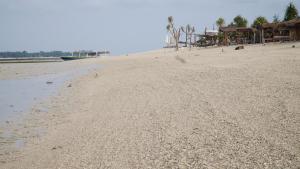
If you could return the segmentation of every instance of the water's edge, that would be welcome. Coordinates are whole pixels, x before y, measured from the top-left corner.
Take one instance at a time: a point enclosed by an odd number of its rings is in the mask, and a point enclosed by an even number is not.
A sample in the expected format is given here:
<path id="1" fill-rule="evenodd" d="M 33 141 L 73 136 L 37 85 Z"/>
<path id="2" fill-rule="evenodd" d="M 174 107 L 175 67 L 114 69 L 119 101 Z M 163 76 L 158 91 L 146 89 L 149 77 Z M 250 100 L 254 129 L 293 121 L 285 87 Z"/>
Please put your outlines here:
<path id="1" fill-rule="evenodd" d="M 0 146 L 0 151 L 3 151 L 4 147 L 8 145 L 8 144 L 18 149 L 24 146 L 24 139 L 15 132 L 15 127 L 20 125 L 25 116 L 29 114 L 31 109 L 35 105 L 45 101 L 51 97 L 57 95 L 59 90 L 66 84 L 70 81 L 76 79 L 89 73 L 93 70 L 96 70 L 102 66 L 95 64 L 60 73 L 48 75 L 42 75 L 33 77 L 29 77 L 21 79 L 0 80 Z M 44 132 L 40 128 L 36 128 L 38 136 L 39 135 Z M 45 113 L 47 110 L 42 108 Z"/>

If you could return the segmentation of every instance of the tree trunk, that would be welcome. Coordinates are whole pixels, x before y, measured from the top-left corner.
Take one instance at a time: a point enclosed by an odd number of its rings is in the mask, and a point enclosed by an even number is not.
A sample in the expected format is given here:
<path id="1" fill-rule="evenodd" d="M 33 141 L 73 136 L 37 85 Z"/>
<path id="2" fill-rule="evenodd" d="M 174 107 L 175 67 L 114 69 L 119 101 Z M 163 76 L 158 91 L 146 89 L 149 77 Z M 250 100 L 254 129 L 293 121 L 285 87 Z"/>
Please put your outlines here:
<path id="1" fill-rule="evenodd" d="M 189 43 L 189 47 L 191 51 L 192 46 L 191 42 L 192 44 L 192 35 L 190 35 L 189 38 L 190 42 Z"/>
<path id="2" fill-rule="evenodd" d="M 186 32 L 186 40 L 185 47 L 189 46 L 187 45 L 188 41 L 188 34 Z M 186 29 L 186 31 L 187 31 L 187 30 Z"/>
<path id="3" fill-rule="evenodd" d="M 176 51 L 180 50 L 179 49 L 179 46 L 177 38 L 175 41 L 176 43 Z"/>

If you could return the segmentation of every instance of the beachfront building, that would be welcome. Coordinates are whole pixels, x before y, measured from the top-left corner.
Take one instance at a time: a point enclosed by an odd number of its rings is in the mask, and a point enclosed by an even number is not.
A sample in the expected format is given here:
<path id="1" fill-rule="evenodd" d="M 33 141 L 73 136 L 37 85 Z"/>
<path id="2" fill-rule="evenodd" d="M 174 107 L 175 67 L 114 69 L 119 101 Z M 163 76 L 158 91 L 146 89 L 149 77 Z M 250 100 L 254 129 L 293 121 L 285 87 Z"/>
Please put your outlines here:
<path id="1" fill-rule="evenodd" d="M 76 51 L 72 52 L 72 56 L 75 57 L 80 57 L 89 58 L 103 56 L 109 56 L 110 54 L 110 52 L 105 50 L 106 51 L 99 51 L 97 52 L 89 50 L 88 51 L 86 50 L 78 50 L 80 51 Z"/>
<path id="2" fill-rule="evenodd" d="M 246 44 L 253 44 L 257 42 L 257 29 L 253 28 L 241 27 L 228 26 L 230 27 L 220 27 L 219 29 L 220 33 L 222 36 L 220 40 L 220 45 L 227 45 Z"/>
<path id="3" fill-rule="evenodd" d="M 194 40 L 194 41 L 193 45 L 196 46 L 200 47 L 213 46 L 217 44 L 218 42 L 218 32 L 219 34 L 218 30 L 211 30 L 205 29 L 204 34 L 193 34 Z"/>
<path id="4" fill-rule="evenodd" d="M 221 37 L 220 45 L 227 45 L 245 44 L 264 43 L 273 42 L 296 41 L 300 41 L 300 19 L 298 16 L 298 18 L 288 21 L 276 23 L 266 23 L 256 28 L 236 27 L 233 26 L 229 27 L 220 27 L 219 29 Z"/>
<path id="5" fill-rule="evenodd" d="M 215 29 L 211 30 L 205 29 L 204 35 L 202 36 L 205 40 L 205 41 L 208 46 L 213 46 L 217 44 L 218 42 L 218 35 L 219 31 L 217 30 L 213 30 Z"/>
<path id="6" fill-rule="evenodd" d="M 83 50 L 78 50 L 80 51 L 76 51 L 72 52 L 72 56 L 75 57 L 95 57 L 96 56 L 96 52 Z"/>
<path id="7" fill-rule="evenodd" d="M 205 33 L 201 34 L 194 33 L 192 39 L 193 39 L 192 46 L 202 47 L 218 45 L 222 45 L 229 46 L 227 45 L 249 44 L 264 43 L 273 42 L 296 41 L 300 41 L 300 17 L 289 21 L 274 23 L 267 23 L 262 25 L 255 28 L 249 27 L 235 27 L 237 26 L 220 27 L 219 30 L 211 30 L 205 29 Z M 168 35 L 165 40 L 166 44 L 166 47 L 175 47 L 175 41 L 173 37 Z M 180 41 L 179 44 L 186 44 L 186 42 Z"/>
<path id="8" fill-rule="evenodd" d="M 268 23 L 264 24 L 260 27 L 261 37 L 261 43 L 275 42 L 290 41 L 300 41 L 300 17 L 297 18 L 289 21 L 288 21 L 276 23 Z"/>
<path id="9" fill-rule="evenodd" d="M 105 50 L 103 51 L 98 51 L 96 55 L 97 56 L 101 57 L 106 56 L 110 56 L 110 51 Z"/>

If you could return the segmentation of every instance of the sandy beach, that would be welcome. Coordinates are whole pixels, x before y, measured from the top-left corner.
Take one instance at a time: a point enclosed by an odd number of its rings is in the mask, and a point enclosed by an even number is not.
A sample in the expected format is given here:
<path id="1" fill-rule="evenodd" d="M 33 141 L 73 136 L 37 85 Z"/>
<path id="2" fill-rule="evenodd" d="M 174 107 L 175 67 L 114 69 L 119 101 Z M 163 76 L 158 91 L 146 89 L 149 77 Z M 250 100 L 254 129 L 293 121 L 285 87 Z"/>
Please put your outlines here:
<path id="1" fill-rule="evenodd" d="M 1 129 L 14 128 L 17 136 L 25 140 L 24 145 L 18 148 L 4 148 L 7 144 L 0 140 L 0 169 L 51 169 L 137 168 L 291 168 L 298 169 L 300 165 L 300 43 L 287 43 L 285 44 L 274 44 L 245 46 L 244 50 L 234 50 L 234 46 L 219 48 L 181 49 L 178 53 L 171 49 L 164 49 L 118 57 L 89 59 L 69 62 L 30 64 L 0 64 L 0 79 L 15 79 L 46 74 L 52 74 L 90 65 L 99 65 L 100 67 L 63 85 L 58 94 L 34 106 L 23 121 L 17 124 L 9 123 Z"/>

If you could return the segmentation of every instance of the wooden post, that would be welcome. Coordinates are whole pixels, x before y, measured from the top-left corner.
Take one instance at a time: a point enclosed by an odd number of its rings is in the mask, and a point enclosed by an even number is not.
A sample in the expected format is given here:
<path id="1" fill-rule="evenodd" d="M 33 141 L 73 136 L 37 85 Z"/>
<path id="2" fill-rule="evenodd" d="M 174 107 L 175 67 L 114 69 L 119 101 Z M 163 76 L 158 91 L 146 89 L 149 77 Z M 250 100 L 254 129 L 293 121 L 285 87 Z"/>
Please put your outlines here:
<path id="1" fill-rule="evenodd" d="M 272 42 L 275 42 L 275 37 L 274 39 L 275 35 L 275 31 L 273 27 L 272 29 Z"/>
<path id="2" fill-rule="evenodd" d="M 262 29 L 262 33 L 261 37 L 262 35 L 261 39 L 261 43 L 265 43 L 264 34 L 264 29 Z"/>
<path id="3" fill-rule="evenodd" d="M 227 33 L 228 32 L 224 31 L 224 43 L 226 47 L 228 44 L 227 38 L 228 39 Z"/>
<path id="4" fill-rule="evenodd" d="M 289 28 L 290 36 L 290 41 L 295 41 L 296 40 L 295 36 L 296 32 L 296 30 L 291 28 L 290 30 Z"/>
<path id="5" fill-rule="evenodd" d="M 185 47 L 188 47 L 188 30 L 186 26 L 186 40 Z"/>

